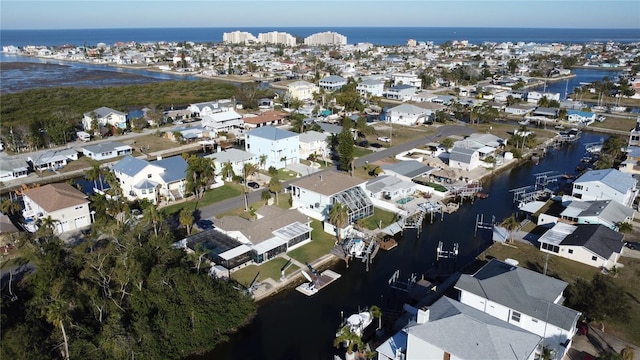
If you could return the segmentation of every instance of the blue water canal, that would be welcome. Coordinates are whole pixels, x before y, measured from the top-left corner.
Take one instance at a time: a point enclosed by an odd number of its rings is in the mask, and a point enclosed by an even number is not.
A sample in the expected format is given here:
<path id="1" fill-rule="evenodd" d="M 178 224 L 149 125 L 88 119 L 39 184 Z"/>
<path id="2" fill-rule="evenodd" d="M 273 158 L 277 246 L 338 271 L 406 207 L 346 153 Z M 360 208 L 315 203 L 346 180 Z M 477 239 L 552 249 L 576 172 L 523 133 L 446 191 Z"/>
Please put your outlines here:
<path id="1" fill-rule="evenodd" d="M 341 311 L 346 316 L 364 307 L 378 304 L 384 312 L 400 311 L 405 294 L 389 287 L 388 280 L 396 270 L 400 270 L 400 279 L 406 279 L 414 272 L 419 279 L 422 274 L 436 275 L 448 273 L 469 263 L 492 242 L 487 235 L 474 238 L 474 227 L 477 214 L 484 214 L 486 219 L 495 216 L 498 222 L 514 212 L 513 199 L 510 189 L 530 185 L 535 181 L 534 174 L 547 171 L 559 171 L 572 175 L 584 152 L 584 144 L 599 141 L 604 137 L 600 134 L 584 133 L 578 142 L 552 151 L 537 164 L 528 163 L 504 172 L 483 184 L 489 198 L 462 205 L 458 211 L 450 215 L 445 214 L 444 220 L 435 219 L 433 224 L 427 218 L 420 236 L 414 231 L 407 231 L 399 241 L 399 246 L 387 252 L 381 251 L 374 260 L 368 273 L 361 262 L 352 262 L 348 270 L 342 261 L 333 267 L 342 277 L 313 296 L 308 297 L 294 290 L 287 290 L 263 303 L 252 323 L 242 329 L 228 342 L 219 346 L 211 353 L 189 359 L 331 359 L 336 350 L 332 345 L 336 330 L 341 320 Z M 446 250 L 459 242 L 460 254 L 456 264 L 446 264 L 434 269 L 438 241 L 442 241 Z"/>

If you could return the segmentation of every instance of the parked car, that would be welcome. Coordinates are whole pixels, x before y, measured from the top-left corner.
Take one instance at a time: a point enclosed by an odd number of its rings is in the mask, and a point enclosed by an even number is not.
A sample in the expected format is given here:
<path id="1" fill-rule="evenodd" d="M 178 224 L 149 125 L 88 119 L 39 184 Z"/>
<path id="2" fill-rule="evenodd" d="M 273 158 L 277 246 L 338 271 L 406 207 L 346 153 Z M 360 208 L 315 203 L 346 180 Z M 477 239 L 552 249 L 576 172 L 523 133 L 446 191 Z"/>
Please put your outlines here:
<path id="1" fill-rule="evenodd" d="M 382 137 L 378 137 L 377 140 L 380 141 L 388 143 L 390 143 L 391 139 L 389 137 L 383 136 Z"/>
<path id="2" fill-rule="evenodd" d="M 205 219 L 201 219 L 196 222 L 196 224 L 200 229 L 205 230 L 213 229 L 214 227 L 213 223 L 211 220 Z"/>
<path id="3" fill-rule="evenodd" d="M 256 182 L 250 182 L 246 185 L 249 185 L 247 186 L 253 189 L 257 189 L 261 186 Z"/>

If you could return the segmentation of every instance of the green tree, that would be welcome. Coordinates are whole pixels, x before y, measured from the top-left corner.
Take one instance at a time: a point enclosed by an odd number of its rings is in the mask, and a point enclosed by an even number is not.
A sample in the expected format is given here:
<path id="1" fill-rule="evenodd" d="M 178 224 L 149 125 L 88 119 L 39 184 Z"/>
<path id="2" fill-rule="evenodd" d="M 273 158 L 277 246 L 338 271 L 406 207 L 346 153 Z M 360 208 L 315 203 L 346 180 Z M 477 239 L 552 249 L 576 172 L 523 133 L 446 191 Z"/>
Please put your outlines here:
<path id="1" fill-rule="evenodd" d="M 267 158 L 268 158 L 266 154 L 263 154 L 259 156 L 259 163 L 260 167 L 264 169 L 266 164 Z"/>
<path id="2" fill-rule="evenodd" d="M 382 327 L 382 312 L 381 308 L 375 305 L 373 305 L 369 310 L 373 318 L 377 318 L 378 320 L 378 325 L 377 330 L 381 329 Z"/>
<path id="3" fill-rule="evenodd" d="M 186 207 L 180 211 L 179 216 L 179 220 L 180 224 L 184 226 L 186 230 L 187 236 L 189 236 L 191 232 L 191 229 L 195 221 L 194 217 L 193 212 L 190 208 Z"/>
<path id="4" fill-rule="evenodd" d="M 509 231 L 509 241 L 513 243 L 513 231 L 517 229 L 520 225 L 520 221 L 516 218 L 515 214 L 511 214 L 511 215 L 503 220 L 500 225 L 505 228 Z"/>
<path id="5" fill-rule="evenodd" d="M 276 205 L 280 204 L 279 203 L 279 193 L 282 191 L 283 187 L 282 182 L 277 178 L 279 177 L 273 176 L 275 177 L 271 177 L 269 184 L 269 191 L 273 192 L 275 194 L 276 198 Z"/>
<path id="6" fill-rule="evenodd" d="M 582 312 L 589 321 L 604 321 L 608 319 L 621 320 L 627 319 L 629 308 L 629 298 L 625 295 L 625 291 L 620 286 L 616 284 L 612 278 L 599 273 L 596 273 L 590 282 L 586 280 L 579 278 L 574 283 L 569 285 L 567 295 L 567 306 L 574 309 Z"/>
<path id="7" fill-rule="evenodd" d="M 269 190 L 263 190 L 261 194 L 261 198 L 265 203 L 265 205 L 268 204 L 269 199 L 271 199 L 271 194 Z"/>
<path id="8" fill-rule="evenodd" d="M 337 147 L 337 151 L 339 159 L 339 170 L 346 171 L 350 171 L 352 163 L 354 159 L 354 141 L 353 136 L 351 132 L 351 119 L 345 118 L 342 125 L 343 127 L 341 133 L 338 134 L 337 139 L 338 142 Z"/>
<path id="9" fill-rule="evenodd" d="M 163 214 L 159 211 L 155 205 L 151 204 L 145 208 L 143 214 L 144 218 L 148 220 L 151 224 L 153 229 L 154 234 L 157 238 L 159 229 L 163 221 Z"/>
<path id="10" fill-rule="evenodd" d="M 629 222 L 618 222 L 616 225 L 618 232 L 625 234 L 625 236 L 633 231 L 633 225 Z"/>
<path id="11" fill-rule="evenodd" d="M 440 145 L 448 151 L 454 146 L 454 140 L 448 137 L 446 138 L 445 138 L 440 141 Z"/>
<path id="12" fill-rule="evenodd" d="M 347 349 L 347 353 L 350 357 L 354 351 L 354 347 L 357 347 L 359 350 L 364 348 L 364 345 L 361 339 L 361 337 L 351 331 L 349 326 L 347 324 L 338 330 L 336 338 L 334 340 L 334 345 L 337 349 L 343 342 L 348 342 Z"/>
<path id="13" fill-rule="evenodd" d="M 186 185 L 186 191 L 194 194 L 197 200 L 202 198 L 206 189 L 211 185 L 215 178 L 215 166 L 212 159 L 203 157 L 199 157 L 195 155 L 191 155 L 187 160 Z"/>
<path id="14" fill-rule="evenodd" d="M 227 180 L 228 181 L 234 177 L 235 175 L 232 163 L 228 161 L 224 163 L 223 162 L 223 166 L 221 170 L 221 174 L 222 178 Z"/>
<path id="15" fill-rule="evenodd" d="M 337 239 L 336 244 L 341 243 L 341 232 L 342 228 L 348 224 L 349 220 L 349 208 L 341 203 L 337 202 L 332 205 L 329 214 L 329 222 L 335 226 Z"/>
<path id="16" fill-rule="evenodd" d="M 249 211 L 248 196 L 248 191 L 249 193 L 248 186 L 249 178 L 255 174 L 259 168 L 255 165 L 257 164 L 249 163 L 245 163 L 243 167 L 243 177 L 244 179 L 243 184 L 243 188 L 244 192 L 243 195 L 245 206 L 245 211 Z"/>
<path id="17" fill-rule="evenodd" d="M 10 214 L 12 215 L 17 213 L 22 210 L 22 206 L 17 202 L 15 202 L 10 199 L 5 199 L 0 205 L 0 210 L 1 210 L 3 214 Z"/>

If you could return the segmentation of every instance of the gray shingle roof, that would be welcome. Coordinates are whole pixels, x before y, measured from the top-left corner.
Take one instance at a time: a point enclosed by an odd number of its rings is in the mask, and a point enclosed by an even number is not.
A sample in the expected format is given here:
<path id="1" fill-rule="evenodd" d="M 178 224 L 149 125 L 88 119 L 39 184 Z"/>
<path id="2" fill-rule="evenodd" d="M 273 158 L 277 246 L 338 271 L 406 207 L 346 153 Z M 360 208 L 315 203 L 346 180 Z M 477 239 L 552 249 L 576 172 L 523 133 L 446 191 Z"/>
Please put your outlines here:
<path id="1" fill-rule="evenodd" d="M 580 313 L 572 309 L 553 303 L 560 295 L 567 286 L 566 282 L 540 274 L 534 271 L 515 266 L 493 259 L 476 273 L 472 276 L 464 274 L 460 277 L 455 287 L 461 290 L 467 291 L 535 318 L 544 321 L 548 318 L 548 323 L 555 325 L 563 329 L 571 330 Z"/>
<path id="2" fill-rule="evenodd" d="M 543 338 L 539 336 L 466 305 L 450 299 L 446 297 L 442 297 L 429 308 L 429 317 L 428 322 L 407 328 L 408 333 L 451 354 L 456 358 L 463 359 L 528 359 Z"/>
<path id="3" fill-rule="evenodd" d="M 450 155 L 450 161 L 457 161 L 465 163 L 470 163 L 473 155 L 475 152 L 475 150 L 458 147 L 455 147 L 451 150 Z"/>
<path id="4" fill-rule="evenodd" d="M 427 173 L 433 169 L 433 167 L 427 166 L 418 161 L 414 160 L 406 160 L 398 163 L 392 164 L 383 164 L 381 167 L 382 169 L 391 171 L 403 176 L 410 178 L 414 178 L 421 175 Z"/>
<path id="5" fill-rule="evenodd" d="M 600 200 L 587 203 L 588 207 L 581 212 L 578 216 L 581 217 L 588 217 L 595 216 L 611 224 L 616 224 L 627 219 L 632 217 L 634 213 L 634 209 L 625 206 L 615 201 L 609 200 Z"/>
<path id="6" fill-rule="evenodd" d="M 87 116 L 91 116 L 93 112 L 95 112 L 99 119 L 107 116 L 112 113 L 118 115 L 125 115 L 125 113 L 106 107 L 101 107 L 97 109 L 96 109 L 91 112 L 88 112 L 83 115 Z"/>
<path id="7" fill-rule="evenodd" d="M 83 148 L 84 150 L 95 154 L 105 152 L 115 151 L 118 148 L 128 147 L 128 145 L 126 145 L 120 142 L 116 142 L 108 141 L 109 142 L 104 142 L 93 145 L 85 146 Z"/>
<path id="8" fill-rule="evenodd" d="M 620 253 L 624 245 L 623 241 L 623 235 L 601 224 L 578 224 L 573 232 L 565 237 L 560 244 L 563 245 L 567 245 L 582 246 L 604 258 L 607 259 L 611 256 L 613 252 Z"/>

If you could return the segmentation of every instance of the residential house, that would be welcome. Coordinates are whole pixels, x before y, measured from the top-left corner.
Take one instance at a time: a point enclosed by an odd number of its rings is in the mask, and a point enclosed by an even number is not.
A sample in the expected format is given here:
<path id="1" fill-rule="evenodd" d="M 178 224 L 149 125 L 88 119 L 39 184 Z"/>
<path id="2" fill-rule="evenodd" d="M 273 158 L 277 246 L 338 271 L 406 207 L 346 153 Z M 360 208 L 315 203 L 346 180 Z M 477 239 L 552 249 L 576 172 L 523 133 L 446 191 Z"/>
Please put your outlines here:
<path id="1" fill-rule="evenodd" d="M 454 287 L 460 292 L 459 301 L 463 303 L 544 338 L 545 346 L 556 351 L 558 358 L 562 358 L 570 348 L 571 340 L 576 333 L 576 325 L 582 313 L 562 305 L 564 289 L 569 285 L 565 282 L 516 265 L 493 259 L 472 275 L 462 274 Z"/>
<path id="2" fill-rule="evenodd" d="M 616 169 L 604 169 L 600 170 L 595 170 L 587 171 L 573 182 L 572 197 L 585 201 L 596 200 L 613 200 L 627 207 L 631 207 L 638 193 L 637 184 L 637 180 L 629 174 L 621 172 Z"/>
<path id="3" fill-rule="evenodd" d="M 568 201 L 566 205 L 561 201 L 548 200 L 546 206 L 544 206 L 538 215 L 537 225 L 545 225 L 554 224 L 560 222 L 571 224 L 601 224 L 617 232 L 619 223 L 632 221 L 634 216 L 634 210 L 615 201 L 609 200 L 582 201 L 574 200 L 571 196 L 566 196 L 574 201 Z"/>
<path id="4" fill-rule="evenodd" d="M 505 112 L 509 114 L 516 115 L 524 116 L 532 112 L 536 107 L 536 106 L 532 104 L 520 103 L 516 103 L 505 107 Z"/>
<path id="5" fill-rule="evenodd" d="M 367 79 L 367 80 L 360 81 L 356 87 L 356 91 L 363 97 L 367 97 L 374 96 L 382 97 L 384 88 L 384 81 L 379 80 Z"/>
<path id="6" fill-rule="evenodd" d="M 247 265 L 253 260 L 253 251 L 251 247 L 235 238 L 214 228 L 213 229 L 193 234 L 180 241 L 174 243 L 174 247 L 184 249 L 190 252 L 205 252 L 205 257 L 213 263 L 221 266 L 227 270 L 227 274 L 232 271 Z"/>
<path id="7" fill-rule="evenodd" d="M 426 121 L 428 123 L 432 122 L 433 119 L 435 119 L 435 115 L 437 111 L 446 111 L 447 107 L 441 104 L 439 104 L 431 102 L 418 102 L 414 104 L 421 108 L 425 109 Z"/>
<path id="8" fill-rule="evenodd" d="M 620 164 L 619 169 L 622 172 L 632 174 L 640 174 L 640 146 L 628 146 L 626 150 L 626 157 L 624 161 Z"/>
<path id="9" fill-rule="evenodd" d="M 532 116 L 539 118 L 549 120 L 556 120 L 558 116 L 559 109 L 557 108 L 553 108 L 537 107 L 533 112 Z"/>
<path id="10" fill-rule="evenodd" d="M 421 161 L 413 160 L 405 160 L 396 163 L 388 164 L 384 164 L 380 166 L 382 170 L 385 175 L 390 175 L 399 177 L 405 180 L 410 181 L 423 177 L 428 178 L 429 174 L 434 168 L 423 164 Z"/>
<path id="11" fill-rule="evenodd" d="M 237 216 L 225 216 L 215 220 L 214 224 L 218 230 L 238 240 L 252 249 L 252 259 L 254 263 L 259 264 L 268 261 L 281 254 L 310 242 L 312 229 L 310 218 L 294 209 L 285 210 L 275 206 L 263 206 L 257 212 L 256 219 L 250 220 Z"/>
<path id="12" fill-rule="evenodd" d="M 108 125 L 121 129 L 126 129 L 127 121 L 126 114 L 122 112 L 106 107 L 101 107 L 90 112 L 85 113 L 82 120 L 84 131 L 92 130 L 96 131 L 99 129 L 93 129 L 93 121 L 96 119 L 100 127 L 105 127 Z"/>
<path id="13" fill-rule="evenodd" d="M 209 114 L 202 116 L 201 124 L 205 129 L 215 131 L 215 132 L 228 131 L 234 128 L 244 128 L 244 123 L 242 115 L 233 110 L 228 111 L 220 112 Z"/>
<path id="14" fill-rule="evenodd" d="M 330 134 L 311 130 L 303 133 L 299 134 L 299 144 L 300 148 L 299 155 L 301 159 L 306 159 L 312 154 L 319 156 L 328 156 L 328 147 L 329 149 L 328 141 Z"/>
<path id="15" fill-rule="evenodd" d="M 93 145 L 85 146 L 82 149 L 83 155 L 88 157 L 94 160 L 99 161 L 106 160 L 118 157 L 132 154 L 133 148 L 120 142 L 111 141 L 107 142 L 104 142 Z"/>
<path id="16" fill-rule="evenodd" d="M 587 126 L 591 124 L 596 121 L 596 114 L 592 112 L 581 111 L 575 110 L 567 110 L 567 121 L 570 123 L 579 125 L 583 126 Z"/>
<path id="17" fill-rule="evenodd" d="M 325 230 L 332 232 L 334 231 L 333 227 L 328 226 L 329 217 L 329 213 L 333 205 L 338 202 L 349 209 L 349 218 L 348 223 L 350 224 L 360 219 L 368 217 L 373 214 L 373 204 L 366 194 L 366 181 L 346 174 L 331 170 L 330 170 L 302 178 L 292 182 L 290 186 L 290 191 L 292 195 L 292 206 L 296 208 L 303 213 L 311 217 L 319 220 L 325 222 Z"/>
<path id="18" fill-rule="evenodd" d="M 327 91 L 328 92 L 332 92 L 340 89 L 347 84 L 347 80 L 340 76 L 335 75 L 331 75 L 321 79 L 319 82 L 319 88 Z"/>
<path id="19" fill-rule="evenodd" d="M 432 91 L 421 90 L 411 97 L 410 101 L 421 102 L 433 102 L 433 100 L 437 98 L 437 94 L 436 96 Z"/>
<path id="20" fill-rule="evenodd" d="M 536 103 L 536 104 L 544 97 L 545 97 L 549 100 L 561 101 L 560 100 L 560 93 L 539 92 L 537 91 L 531 91 L 526 94 L 527 102 L 532 103 Z"/>
<path id="21" fill-rule="evenodd" d="M 61 150 L 49 150 L 28 158 L 28 162 L 30 162 L 33 169 L 40 171 L 47 170 L 52 171 L 60 169 L 65 166 L 71 161 L 78 160 L 78 152 L 73 149 L 63 149 Z"/>
<path id="22" fill-rule="evenodd" d="M 409 73 L 396 73 L 391 75 L 392 84 L 393 86 L 404 85 L 409 85 L 413 87 L 417 90 L 421 89 L 422 85 L 422 81 L 418 75 Z"/>
<path id="23" fill-rule="evenodd" d="M 384 92 L 383 96 L 388 99 L 404 101 L 408 101 L 414 96 L 417 91 L 417 88 L 411 85 L 397 85 L 389 88 Z"/>
<path id="24" fill-rule="evenodd" d="M 616 266 L 624 247 L 623 234 L 609 228 L 600 224 L 579 224 L 575 225 L 559 222 L 550 229 L 545 232 L 538 240 L 542 252 L 549 253 L 573 260 L 581 263 L 599 268 L 611 269 L 612 267 Z"/>
<path id="25" fill-rule="evenodd" d="M 196 117 L 202 117 L 216 113 L 229 110 L 227 107 L 223 107 L 218 101 L 211 101 L 209 102 L 195 103 L 188 106 L 187 110 Z"/>
<path id="26" fill-rule="evenodd" d="M 454 146 L 451 150 L 449 154 L 449 159 L 448 164 L 450 168 L 456 169 L 460 169 L 468 171 L 472 170 L 476 168 L 481 165 L 480 154 L 476 149 Z"/>
<path id="27" fill-rule="evenodd" d="M 259 157 L 261 155 L 266 155 L 267 159 L 265 167 L 268 168 L 272 166 L 278 169 L 284 168 L 289 164 L 295 164 L 299 163 L 300 156 L 299 139 L 299 134 L 271 126 L 264 126 L 248 131 L 245 135 L 245 151 L 255 154 Z"/>
<path id="28" fill-rule="evenodd" d="M 398 176 L 386 175 L 381 175 L 369 180 L 366 184 L 367 195 L 374 200 L 395 200 L 408 197 L 416 193 L 416 183 L 402 178 Z"/>
<path id="29" fill-rule="evenodd" d="M 274 126 L 283 125 L 285 118 L 289 115 L 285 112 L 277 111 L 267 111 L 257 115 L 247 115 L 243 116 L 244 128 L 251 129 L 263 126 Z"/>
<path id="30" fill-rule="evenodd" d="M 66 183 L 56 183 L 28 189 L 23 192 L 23 200 L 24 204 L 23 217 L 29 221 L 37 224 L 40 219 L 51 217 L 54 221 L 54 231 L 58 234 L 83 228 L 89 226 L 92 221 L 89 205 L 90 202 L 87 195 Z"/>
<path id="31" fill-rule="evenodd" d="M 378 360 L 392 360 L 403 359 L 408 360 L 441 359 L 514 359 L 533 360 L 539 358 L 541 351 L 542 337 L 503 320 L 499 319 L 473 307 L 446 297 L 442 297 L 428 307 L 417 309 L 415 317 L 406 327 L 376 348 L 378 355 Z"/>
<path id="32" fill-rule="evenodd" d="M 180 141 L 178 140 L 189 142 L 195 141 L 201 139 L 205 139 L 209 138 L 213 131 L 210 131 L 201 126 L 190 126 L 188 127 L 175 127 L 169 131 L 165 132 L 165 136 L 170 140 L 175 141 Z M 179 133 L 181 135 L 176 135 Z"/>
<path id="33" fill-rule="evenodd" d="M 629 140 L 628 145 L 629 147 L 633 146 L 640 147 L 640 117 L 638 117 L 634 128 L 630 130 Z"/>
<path id="34" fill-rule="evenodd" d="M 244 165 L 248 163 L 258 165 L 259 163 L 259 158 L 255 155 L 249 152 L 233 148 L 232 148 L 206 155 L 205 158 L 213 159 L 213 160 L 217 175 L 222 173 L 221 172 L 226 163 L 231 163 L 234 175 L 242 176 Z M 230 179 L 222 179 L 226 181 Z"/>
<path id="35" fill-rule="evenodd" d="M 292 98 L 304 101 L 313 99 L 315 94 L 320 90 L 315 84 L 305 81 L 300 81 L 296 81 L 291 83 L 287 85 L 287 90 Z"/>
<path id="36" fill-rule="evenodd" d="M 4 182 L 13 180 L 24 177 L 28 176 L 28 166 L 27 162 L 23 159 L 17 158 L 0 158 L 0 182 Z"/>
<path id="37" fill-rule="evenodd" d="M 407 103 L 402 104 L 398 105 L 391 108 L 386 111 L 386 115 L 387 121 L 393 124 L 408 125 L 422 124 L 429 118 L 430 111 L 422 107 Z"/>
<path id="38" fill-rule="evenodd" d="M 184 197 L 185 191 L 186 172 L 188 165 L 186 161 L 180 156 L 175 156 L 150 162 L 129 155 L 125 157 L 117 163 L 113 165 L 111 169 L 118 180 L 125 196 L 130 200 L 139 200 L 146 199 L 155 204 L 159 203 L 161 197 L 167 200 L 176 200 Z"/>

